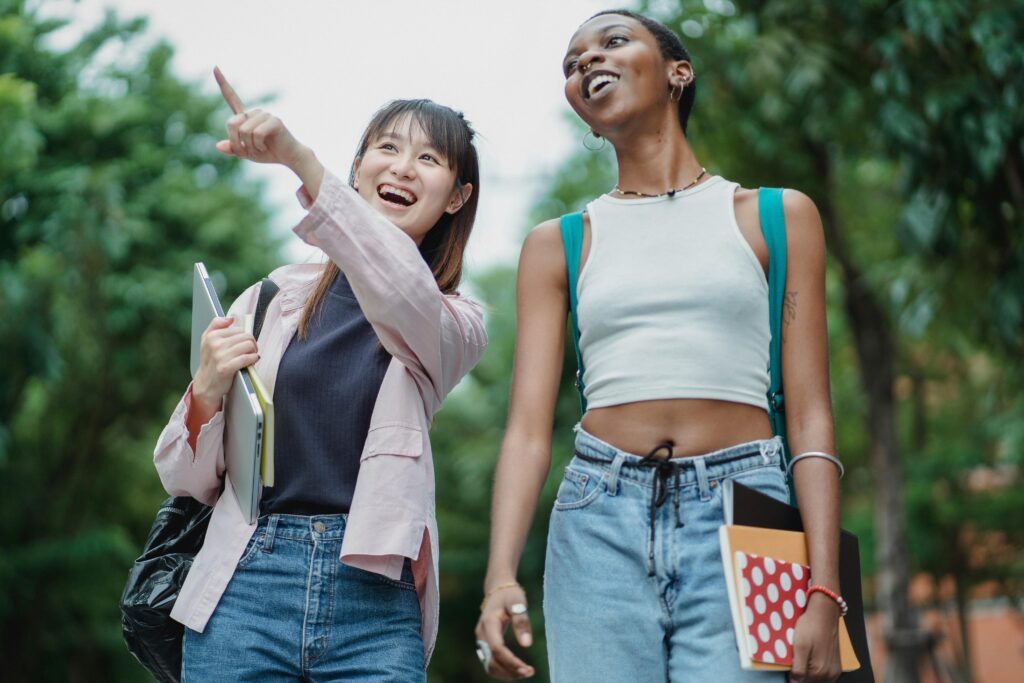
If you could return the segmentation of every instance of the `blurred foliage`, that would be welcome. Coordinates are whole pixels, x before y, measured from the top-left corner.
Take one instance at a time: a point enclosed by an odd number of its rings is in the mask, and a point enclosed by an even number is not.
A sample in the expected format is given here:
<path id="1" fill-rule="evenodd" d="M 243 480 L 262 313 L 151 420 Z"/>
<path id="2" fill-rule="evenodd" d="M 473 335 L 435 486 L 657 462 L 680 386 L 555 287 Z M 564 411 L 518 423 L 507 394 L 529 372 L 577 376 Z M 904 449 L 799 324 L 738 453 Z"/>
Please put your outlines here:
<path id="1" fill-rule="evenodd" d="M 258 186 L 242 179 L 236 161 L 218 156 L 211 146 L 227 115 L 218 98 L 172 76 L 169 45 L 142 46 L 143 22 L 108 18 L 67 49 L 49 48 L 48 39 L 63 23 L 41 19 L 21 0 L 0 0 L 0 505 L 0 635 L 10 680 L 146 680 L 121 644 L 116 599 L 163 493 L 149 461 L 153 443 L 187 380 L 192 262 L 206 260 L 226 300 L 278 264 Z M 694 58 L 699 87 L 690 140 L 708 169 L 745 184 L 797 187 L 827 209 L 826 221 L 841 227 L 843 255 L 861 276 L 853 283 L 880 303 L 895 346 L 894 397 L 905 480 L 911 568 L 938 576 L 960 575 L 963 591 L 982 581 L 1020 602 L 1024 577 L 1024 503 L 1019 492 L 1024 454 L 1024 399 L 1021 394 L 1024 308 L 1022 89 L 1024 3 L 936 0 L 842 2 L 661 0 L 649 9 L 682 35 Z M 501 266 L 475 279 L 472 286 L 489 308 L 490 348 L 438 415 L 433 430 L 441 543 L 441 632 L 429 675 L 432 682 L 486 681 L 471 647 L 487 556 L 491 483 L 507 410 L 514 341 L 514 268 Z M 866 577 L 876 569 L 873 534 L 878 474 L 870 468 L 869 402 L 845 300 L 849 283 L 833 252 L 828 275 L 833 398 L 840 451 L 849 466 L 844 485 L 844 524 L 861 535 Z M 554 429 L 553 465 L 518 574 L 527 589 L 537 642 L 526 655 L 546 681 L 541 595 L 545 532 L 560 469 L 571 456 L 571 427 L 579 417 L 568 348 Z M 553 173 L 529 220 L 537 222 L 579 207 L 614 184 L 612 152 L 581 149 Z"/>
<path id="2" fill-rule="evenodd" d="M 164 43 L 141 48 L 142 21 L 121 22 L 111 14 L 67 50 L 52 49 L 46 39 L 65 22 L 39 19 L 32 4 L 3 0 L 0 24 L 0 357 L 0 626 L 5 680 L 146 680 L 121 643 L 117 602 L 130 564 L 138 553 L 163 494 L 151 463 L 152 444 L 188 381 L 192 263 L 203 259 L 215 273 L 226 301 L 276 265 L 277 241 L 271 237 L 259 187 L 241 179 L 237 162 L 215 153 L 213 144 L 226 116 L 219 99 L 171 75 L 172 49 Z"/>

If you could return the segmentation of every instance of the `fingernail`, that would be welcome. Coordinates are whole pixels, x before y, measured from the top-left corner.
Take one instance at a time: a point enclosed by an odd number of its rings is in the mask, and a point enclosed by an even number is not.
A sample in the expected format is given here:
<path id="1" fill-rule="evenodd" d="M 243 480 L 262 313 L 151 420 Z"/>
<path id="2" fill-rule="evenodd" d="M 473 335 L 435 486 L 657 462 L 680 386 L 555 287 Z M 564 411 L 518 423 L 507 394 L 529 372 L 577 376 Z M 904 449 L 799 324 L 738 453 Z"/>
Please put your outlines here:
<path id="1" fill-rule="evenodd" d="M 530 634 L 523 634 L 520 639 L 521 645 L 525 647 L 529 647 L 532 643 L 532 638 Z"/>
<path id="2" fill-rule="evenodd" d="M 518 669 L 517 673 L 522 676 L 526 676 L 531 675 L 531 672 L 529 668 L 523 667 L 519 669 Z"/>

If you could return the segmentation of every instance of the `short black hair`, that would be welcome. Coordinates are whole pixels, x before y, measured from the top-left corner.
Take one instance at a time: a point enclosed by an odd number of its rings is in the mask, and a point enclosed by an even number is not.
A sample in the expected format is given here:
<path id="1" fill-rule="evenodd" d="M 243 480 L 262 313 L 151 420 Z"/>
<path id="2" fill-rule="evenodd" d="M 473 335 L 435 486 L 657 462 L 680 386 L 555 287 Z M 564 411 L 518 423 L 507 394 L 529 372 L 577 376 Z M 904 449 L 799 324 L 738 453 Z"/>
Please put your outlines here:
<path id="1" fill-rule="evenodd" d="M 607 15 L 619 15 L 628 17 L 635 20 L 646 28 L 654 37 L 658 45 L 663 58 L 667 60 L 678 61 L 691 61 L 690 56 L 678 35 L 662 23 L 631 10 L 623 9 L 612 9 L 599 12 L 590 17 L 589 21 L 597 17 Z M 678 116 L 683 132 L 686 133 L 689 116 L 693 107 L 696 94 L 696 75 L 683 90 L 678 105 Z"/>

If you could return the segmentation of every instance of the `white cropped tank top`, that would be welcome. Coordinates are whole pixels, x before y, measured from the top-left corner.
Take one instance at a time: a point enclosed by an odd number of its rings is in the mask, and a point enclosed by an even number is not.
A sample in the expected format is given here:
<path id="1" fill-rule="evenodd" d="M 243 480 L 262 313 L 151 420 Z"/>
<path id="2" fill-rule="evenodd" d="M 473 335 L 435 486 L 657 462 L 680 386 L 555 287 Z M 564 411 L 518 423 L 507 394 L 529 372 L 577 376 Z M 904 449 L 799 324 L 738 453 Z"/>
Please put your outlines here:
<path id="1" fill-rule="evenodd" d="M 767 281 L 760 263 L 737 225 L 733 208 L 737 184 L 716 176 L 671 198 L 618 199 L 604 195 L 587 204 L 592 244 L 577 283 L 580 348 L 585 361 L 584 386 L 589 409 L 655 399 L 698 398 L 738 402 L 767 409 L 769 349 L 770 336 Z"/>

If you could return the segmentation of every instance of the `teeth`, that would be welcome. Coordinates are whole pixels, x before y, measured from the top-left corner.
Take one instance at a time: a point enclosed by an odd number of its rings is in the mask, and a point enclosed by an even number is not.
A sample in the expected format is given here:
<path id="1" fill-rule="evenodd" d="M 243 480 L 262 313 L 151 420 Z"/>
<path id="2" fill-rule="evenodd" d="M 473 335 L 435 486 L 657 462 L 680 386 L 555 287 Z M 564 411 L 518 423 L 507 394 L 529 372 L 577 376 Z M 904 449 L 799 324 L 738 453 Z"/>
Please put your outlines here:
<path id="1" fill-rule="evenodd" d="M 397 187 L 385 184 L 381 186 L 380 191 L 381 194 L 387 193 L 394 194 L 402 198 L 411 204 L 416 201 L 415 197 L 412 193 Z"/>
<path id="2" fill-rule="evenodd" d="M 619 77 L 609 74 L 602 74 L 593 78 L 588 87 L 588 92 L 589 96 L 593 96 L 597 88 L 601 85 L 607 83 L 613 83 L 618 81 Z"/>

